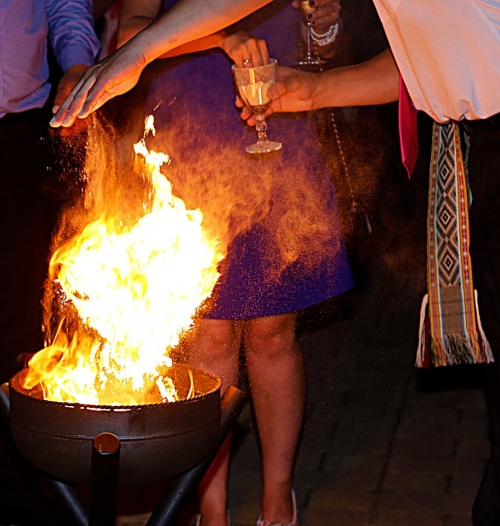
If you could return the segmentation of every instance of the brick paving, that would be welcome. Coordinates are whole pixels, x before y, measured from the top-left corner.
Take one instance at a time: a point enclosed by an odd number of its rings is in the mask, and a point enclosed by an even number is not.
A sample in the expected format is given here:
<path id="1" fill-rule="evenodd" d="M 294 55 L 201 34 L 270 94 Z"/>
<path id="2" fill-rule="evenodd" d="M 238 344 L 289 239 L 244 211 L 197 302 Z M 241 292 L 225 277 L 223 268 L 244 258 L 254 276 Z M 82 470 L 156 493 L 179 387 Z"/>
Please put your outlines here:
<path id="1" fill-rule="evenodd" d="M 417 338 L 420 292 L 409 289 L 387 270 L 380 267 L 372 271 L 367 286 L 350 292 L 331 304 L 311 312 L 303 325 L 301 340 L 306 362 L 308 381 L 308 399 L 304 429 L 296 469 L 296 486 L 302 523 L 307 526 L 471 526 L 470 511 L 489 452 L 486 410 L 477 370 L 459 369 L 420 372 L 413 367 Z M 260 478 L 258 449 L 250 408 L 246 407 L 240 418 L 237 431 L 230 480 L 230 507 L 233 526 L 253 526 L 259 513 Z"/>

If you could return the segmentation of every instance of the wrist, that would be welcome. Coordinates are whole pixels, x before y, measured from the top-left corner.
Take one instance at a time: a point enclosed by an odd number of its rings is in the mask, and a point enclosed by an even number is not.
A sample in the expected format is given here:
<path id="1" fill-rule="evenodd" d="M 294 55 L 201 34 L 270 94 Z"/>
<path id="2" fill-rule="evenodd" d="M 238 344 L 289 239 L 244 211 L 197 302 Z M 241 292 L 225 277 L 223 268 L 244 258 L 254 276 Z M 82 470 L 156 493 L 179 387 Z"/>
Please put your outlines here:
<path id="1" fill-rule="evenodd" d="M 66 75 L 83 75 L 83 74 L 89 66 L 88 66 L 84 64 L 74 64 L 70 66 L 64 71 L 65 76 Z"/>
<path id="2" fill-rule="evenodd" d="M 226 31 L 220 31 L 216 33 L 213 36 L 215 40 L 216 47 L 218 47 L 225 51 L 225 45 L 227 41 L 228 37 L 232 36 Z"/>
<path id="3" fill-rule="evenodd" d="M 313 109 L 316 110 L 332 106 L 332 94 L 336 92 L 336 74 L 335 70 L 331 70 L 321 73 L 315 73 L 311 83 L 314 86 L 312 100 Z"/>

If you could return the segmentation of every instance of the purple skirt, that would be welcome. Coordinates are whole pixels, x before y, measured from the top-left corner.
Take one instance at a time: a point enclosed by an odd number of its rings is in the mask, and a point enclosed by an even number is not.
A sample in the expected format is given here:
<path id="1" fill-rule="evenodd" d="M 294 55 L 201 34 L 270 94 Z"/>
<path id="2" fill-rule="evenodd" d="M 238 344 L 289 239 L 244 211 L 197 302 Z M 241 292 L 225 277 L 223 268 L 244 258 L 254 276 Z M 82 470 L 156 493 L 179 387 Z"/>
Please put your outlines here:
<path id="1" fill-rule="evenodd" d="M 236 234 L 229 244 L 227 256 L 220 265 L 221 276 L 214 290 L 206 317 L 216 319 L 240 319 L 289 313 L 320 303 L 351 288 L 353 283 L 340 231 L 334 188 L 318 140 L 314 117 L 307 114 L 272 116 L 268 121 L 270 138 L 284 143 L 280 155 L 266 160 L 255 160 L 245 153 L 245 146 L 256 141 L 255 129 L 243 124 L 234 103 L 235 94 L 230 61 L 222 52 L 217 50 L 164 61 L 150 89 L 146 110 L 154 114 L 157 133 L 157 147 L 172 156 L 172 164 L 164 171 L 174 185 L 174 192 L 182 197 L 184 185 L 198 177 L 209 190 L 214 185 L 228 185 L 228 172 L 236 174 L 232 191 L 247 204 L 255 196 L 251 186 L 264 170 L 268 175 L 268 214 L 260 215 L 254 223 Z M 285 0 L 277 0 L 241 22 L 241 26 L 253 34 L 266 39 L 271 55 L 283 65 L 290 65 L 296 59 L 300 16 Z M 301 255 L 279 272 L 270 270 L 280 267 L 280 243 L 275 232 L 283 219 L 298 204 L 308 209 L 309 221 L 317 215 L 317 222 L 328 230 L 317 256 L 308 250 L 315 244 L 304 242 Z M 234 219 L 230 213 L 241 210 L 241 205 L 220 204 L 228 209 L 229 232 Z M 211 191 L 200 191 L 196 205 L 204 212 L 204 194 L 210 200 Z M 287 195 L 295 196 L 289 207 L 283 201 Z M 316 212 L 311 212 L 311 201 L 317 201 Z M 307 189 L 300 204 L 302 189 Z M 304 240 L 309 235 L 304 226 Z M 222 182 L 222 173 L 227 174 Z"/>

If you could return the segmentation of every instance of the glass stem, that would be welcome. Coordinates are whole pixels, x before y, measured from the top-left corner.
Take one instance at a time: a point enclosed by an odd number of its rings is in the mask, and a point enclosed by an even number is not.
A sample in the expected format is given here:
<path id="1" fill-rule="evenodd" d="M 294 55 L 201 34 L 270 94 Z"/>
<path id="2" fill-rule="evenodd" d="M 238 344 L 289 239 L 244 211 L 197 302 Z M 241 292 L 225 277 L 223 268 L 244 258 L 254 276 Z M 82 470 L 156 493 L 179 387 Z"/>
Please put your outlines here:
<path id="1" fill-rule="evenodd" d="M 267 137 L 267 123 L 266 123 L 264 115 L 259 114 L 257 115 L 256 116 L 256 129 L 258 136 L 258 142 L 265 142 L 268 140 Z"/>
<path id="2" fill-rule="evenodd" d="M 307 40 L 306 45 L 307 61 L 310 61 L 312 58 L 312 47 L 311 26 L 311 22 L 307 22 L 307 31 L 306 38 Z"/>

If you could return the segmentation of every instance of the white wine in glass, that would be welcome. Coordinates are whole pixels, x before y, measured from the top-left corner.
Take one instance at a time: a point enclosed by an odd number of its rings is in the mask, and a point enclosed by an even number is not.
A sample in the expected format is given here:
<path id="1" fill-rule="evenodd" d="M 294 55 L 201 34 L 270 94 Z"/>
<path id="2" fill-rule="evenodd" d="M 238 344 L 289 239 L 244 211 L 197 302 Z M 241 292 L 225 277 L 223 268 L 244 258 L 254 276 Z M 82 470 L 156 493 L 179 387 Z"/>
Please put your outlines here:
<path id="1" fill-rule="evenodd" d="M 246 107 L 254 113 L 257 121 L 256 128 L 258 138 L 257 142 L 246 147 L 246 152 L 251 154 L 266 153 L 277 151 L 281 149 L 282 143 L 274 141 L 269 141 L 267 135 L 267 125 L 264 115 L 271 103 L 267 94 L 269 87 L 276 82 L 277 59 L 270 59 L 270 64 L 252 68 L 238 68 L 233 65 L 233 70 L 234 78 L 238 93 Z"/>

